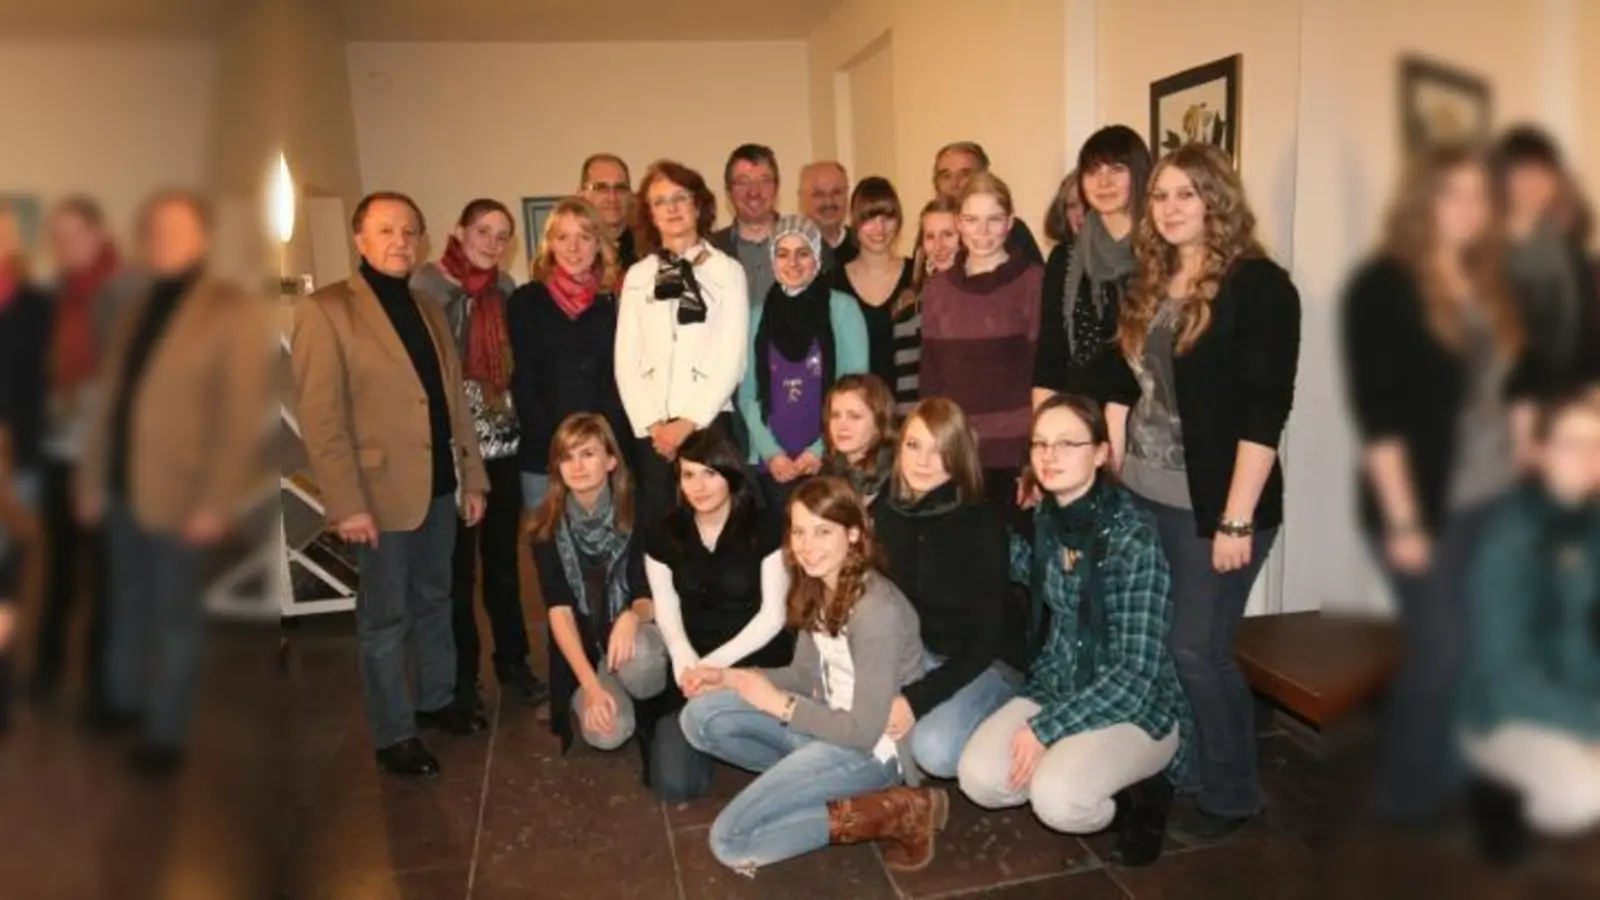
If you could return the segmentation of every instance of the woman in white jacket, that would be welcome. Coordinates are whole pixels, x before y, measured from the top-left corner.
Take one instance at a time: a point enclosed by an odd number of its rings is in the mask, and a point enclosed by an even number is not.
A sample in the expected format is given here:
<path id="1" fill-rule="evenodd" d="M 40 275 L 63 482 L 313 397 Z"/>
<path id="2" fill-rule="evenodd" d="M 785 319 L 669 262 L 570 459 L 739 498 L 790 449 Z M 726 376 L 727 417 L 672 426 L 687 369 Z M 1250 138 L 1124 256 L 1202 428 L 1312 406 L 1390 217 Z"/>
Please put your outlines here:
<path id="1" fill-rule="evenodd" d="M 673 461 L 682 442 L 695 431 L 715 427 L 731 435 L 735 393 L 744 375 L 747 354 L 749 309 L 748 287 L 741 264 L 704 241 L 715 219 L 715 199 L 700 174 L 678 163 L 664 160 L 653 163 L 641 181 L 637 203 L 644 211 L 637 238 L 642 259 L 628 270 L 621 293 L 615 359 L 617 385 L 635 436 L 640 442 L 637 477 L 641 512 L 652 524 L 673 507 L 676 489 Z"/>

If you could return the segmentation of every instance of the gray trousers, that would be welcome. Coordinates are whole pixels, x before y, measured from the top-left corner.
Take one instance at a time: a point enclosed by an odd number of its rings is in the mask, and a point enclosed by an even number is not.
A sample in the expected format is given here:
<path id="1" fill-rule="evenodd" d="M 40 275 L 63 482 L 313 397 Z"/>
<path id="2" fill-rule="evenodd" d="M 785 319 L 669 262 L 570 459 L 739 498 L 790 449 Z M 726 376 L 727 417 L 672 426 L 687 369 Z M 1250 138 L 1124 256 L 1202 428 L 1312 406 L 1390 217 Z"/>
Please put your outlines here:
<path id="1" fill-rule="evenodd" d="M 624 744 L 636 731 L 636 720 L 633 699 L 646 699 L 660 694 L 666 687 L 669 668 L 668 654 L 658 627 L 654 623 L 642 625 L 636 633 L 634 657 L 614 673 L 607 670 L 603 659 L 597 667 L 597 675 L 602 688 L 612 697 L 616 707 L 614 729 L 608 733 L 593 731 L 582 723 L 583 689 L 573 693 L 573 710 L 577 715 L 583 740 L 592 747 L 603 750 L 613 750 Z"/>
<path id="2" fill-rule="evenodd" d="M 382 531 L 376 547 L 358 546 L 355 550 L 361 575 L 356 609 L 357 629 L 366 713 L 374 746 L 382 749 L 416 736 L 415 710 L 436 711 L 453 702 L 455 681 L 455 646 L 451 623 L 451 584 L 453 551 L 456 538 L 457 503 L 452 493 L 434 498 L 421 525 L 413 531 Z M 417 683 L 415 707 L 408 691 L 408 667 Z"/>

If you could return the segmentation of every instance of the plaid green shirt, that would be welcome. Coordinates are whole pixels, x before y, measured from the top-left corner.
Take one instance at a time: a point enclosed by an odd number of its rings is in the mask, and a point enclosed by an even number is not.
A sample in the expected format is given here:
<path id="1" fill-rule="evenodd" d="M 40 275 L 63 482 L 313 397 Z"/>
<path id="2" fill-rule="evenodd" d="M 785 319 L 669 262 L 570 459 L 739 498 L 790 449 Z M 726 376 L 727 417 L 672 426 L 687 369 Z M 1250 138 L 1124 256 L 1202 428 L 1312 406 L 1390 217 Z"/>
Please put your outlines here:
<path id="1" fill-rule="evenodd" d="M 1194 728 L 1187 699 L 1182 692 L 1166 642 L 1172 612 L 1169 569 L 1154 525 L 1121 488 L 1109 488 L 1101 523 L 1108 551 L 1097 567 L 1096 601 L 1103 606 L 1106 627 L 1104 637 L 1078 634 L 1079 577 L 1085 565 L 1068 570 L 1061 552 L 1044 576 L 1044 600 L 1050 613 L 1050 626 L 1020 694 L 1043 707 L 1029 724 L 1046 747 L 1065 737 L 1122 723 L 1134 724 L 1156 741 L 1165 738 L 1176 724 L 1179 730 L 1179 748 L 1167 770 L 1170 779 L 1180 783 L 1191 760 Z M 1014 534 L 1011 540 L 1011 577 L 1017 583 L 1033 584 L 1034 551 L 1030 542 Z M 1093 648 L 1097 665 L 1094 679 L 1081 691 L 1074 686 L 1074 671 L 1085 641 L 1100 640 Z"/>

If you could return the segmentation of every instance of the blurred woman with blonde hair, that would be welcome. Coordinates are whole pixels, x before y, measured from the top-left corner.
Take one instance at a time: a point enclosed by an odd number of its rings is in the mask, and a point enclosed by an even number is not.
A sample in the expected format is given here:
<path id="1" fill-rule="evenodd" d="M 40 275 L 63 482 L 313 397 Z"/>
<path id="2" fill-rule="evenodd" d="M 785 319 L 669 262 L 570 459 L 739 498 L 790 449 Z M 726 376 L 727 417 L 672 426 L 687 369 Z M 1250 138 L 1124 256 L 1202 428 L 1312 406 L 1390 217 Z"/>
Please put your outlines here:
<path id="1" fill-rule="evenodd" d="M 1256 758 L 1253 698 L 1234 658 L 1234 639 L 1252 589 L 1283 520 L 1283 476 L 1277 450 L 1291 407 L 1298 361 L 1300 298 L 1286 271 L 1269 258 L 1255 236 L 1256 220 L 1231 161 L 1215 146 L 1190 143 L 1159 160 L 1149 182 L 1148 205 L 1133 239 L 1139 268 L 1120 307 L 1116 353 L 1111 361 L 1107 412 L 1114 462 L 1130 492 L 1154 517 L 1173 580 L 1173 615 L 1169 643 L 1182 685 L 1193 707 L 1200 742 L 1189 788 L 1199 789 L 1196 803 L 1179 810 L 1172 833 L 1189 840 L 1214 840 L 1232 833 L 1261 811 L 1263 799 Z"/>

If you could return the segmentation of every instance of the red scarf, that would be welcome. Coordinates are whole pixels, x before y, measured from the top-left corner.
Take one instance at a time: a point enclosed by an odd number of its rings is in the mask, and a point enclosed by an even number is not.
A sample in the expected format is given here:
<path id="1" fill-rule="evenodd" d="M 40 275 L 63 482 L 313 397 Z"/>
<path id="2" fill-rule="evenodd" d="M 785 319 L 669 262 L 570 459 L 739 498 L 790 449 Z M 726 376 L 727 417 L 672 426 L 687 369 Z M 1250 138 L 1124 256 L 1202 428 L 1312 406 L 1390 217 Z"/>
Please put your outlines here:
<path id="1" fill-rule="evenodd" d="M 579 276 L 573 276 L 559 265 L 553 266 L 551 272 L 546 279 L 546 285 L 557 304 L 568 317 L 575 320 L 591 306 L 597 294 L 599 285 L 598 260 L 595 268 Z"/>
<path id="2" fill-rule="evenodd" d="M 119 261 L 113 245 L 107 240 L 91 264 L 79 270 L 65 273 L 55 314 L 56 322 L 52 335 L 53 383 L 57 390 L 70 393 L 97 375 L 99 351 L 94 314 L 94 305 L 97 296 L 108 280 L 118 269 Z"/>
<path id="3" fill-rule="evenodd" d="M 504 308 L 504 297 L 499 286 L 500 272 L 497 267 L 478 268 L 470 262 L 461 243 L 452 235 L 440 262 L 441 268 L 464 289 L 473 301 L 467 325 L 468 330 L 463 371 L 464 377 L 484 385 L 484 401 L 490 404 L 498 403 L 510 386 L 512 359 Z"/>

